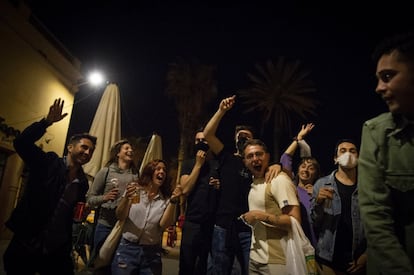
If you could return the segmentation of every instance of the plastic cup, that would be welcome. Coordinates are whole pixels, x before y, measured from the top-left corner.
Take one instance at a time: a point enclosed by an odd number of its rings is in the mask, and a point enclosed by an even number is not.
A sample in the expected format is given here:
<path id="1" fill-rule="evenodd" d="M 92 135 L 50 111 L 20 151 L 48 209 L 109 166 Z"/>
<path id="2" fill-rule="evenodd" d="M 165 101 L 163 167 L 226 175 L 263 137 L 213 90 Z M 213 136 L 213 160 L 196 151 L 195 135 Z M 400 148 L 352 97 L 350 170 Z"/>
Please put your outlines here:
<path id="1" fill-rule="evenodd" d="M 83 202 L 77 202 L 77 204 L 74 211 L 74 216 L 73 218 L 75 222 L 82 222 L 84 217 L 83 216 L 86 204 Z"/>
<path id="2" fill-rule="evenodd" d="M 135 204 L 140 202 L 140 188 L 139 188 L 137 183 L 133 183 L 134 186 L 135 184 L 135 189 L 136 187 L 134 194 L 132 198 L 132 204 Z"/>
<path id="3" fill-rule="evenodd" d="M 332 199 L 330 199 L 326 198 L 324 202 L 324 207 L 327 208 L 331 208 L 332 204 Z M 332 194 L 334 193 L 334 189 L 333 188 L 329 188 L 329 190 Z"/>

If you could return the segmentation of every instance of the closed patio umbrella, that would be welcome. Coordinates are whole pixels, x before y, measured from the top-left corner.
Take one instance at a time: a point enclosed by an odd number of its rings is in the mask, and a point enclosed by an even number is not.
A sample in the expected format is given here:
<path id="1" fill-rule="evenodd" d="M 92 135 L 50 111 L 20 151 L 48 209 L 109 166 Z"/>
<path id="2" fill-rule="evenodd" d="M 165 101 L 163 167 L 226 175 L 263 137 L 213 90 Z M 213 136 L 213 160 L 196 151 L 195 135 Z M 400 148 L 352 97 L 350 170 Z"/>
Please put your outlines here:
<path id="1" fill-rule="evenodd" d="M 93 155 L 89 163 L 85 164 L 83 168 L 86 174 L 94 177 L 99 170 L 103 167 L 108 160 L 111 146 L 117 141 L 121 139 L 121 118 L 120 95 L 118 86 L 112 83 L 107 85 L 101 99 L 94 117 L 89 133 L 97 137 L 97 144 Z"/>
<path id="2" fill-rule="evenodd" d="M 145 153 L 140 167 L 139 172 L 141 174 L 143 169 L 147 163 L 155 159 L 162 159 L 163 154 L 162 153 L 162 146 L 161 137 L 155 133 L 152 136 Z"/>

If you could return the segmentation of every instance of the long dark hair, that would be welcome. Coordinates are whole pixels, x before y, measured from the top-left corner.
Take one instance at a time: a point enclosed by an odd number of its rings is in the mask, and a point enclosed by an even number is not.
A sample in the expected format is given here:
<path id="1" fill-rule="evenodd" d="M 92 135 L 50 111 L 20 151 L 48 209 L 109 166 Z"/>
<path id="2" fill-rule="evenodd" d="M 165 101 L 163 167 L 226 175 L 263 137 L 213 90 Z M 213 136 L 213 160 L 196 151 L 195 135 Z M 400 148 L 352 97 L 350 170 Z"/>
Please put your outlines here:
<path id="1" fill-rule="evenodd" d="M 110 153 L 109 160 L 106 162 L 105 167 L 109 167 L 112 163 L 118 163 L 118 154 L 121 150 L 121 149 L 124 144 L 128 144 L 132 146 L 130 147 L 133 147 L 131 143 L 127 139 L 123 139 L 118 141 L 113 144 L 110 150 Z M 135 165 L 134 161 L 131 161 L 130 166 L 130 168 L 134 174 L 138 172 L 138 170 Z"/>
<path id="2" fill-rule="evenodd" d="M 167 164 L 164 160 L 158 159 L 154 159 L 147 164 L 145 165 L 139 178 L 139 184 L 142 186 L 148 186 L 152 181 L 152 177 L 156 169 L 156 167 L 160 162 L 164 163 L 167 168 Z M 166 172 L 166 177 L 163 184 L 159 187 L 160 191 L 165 198 L 170 197 L 172 193 L 171 186 L 171 181 L 168 175 L 167 170 Z"/>

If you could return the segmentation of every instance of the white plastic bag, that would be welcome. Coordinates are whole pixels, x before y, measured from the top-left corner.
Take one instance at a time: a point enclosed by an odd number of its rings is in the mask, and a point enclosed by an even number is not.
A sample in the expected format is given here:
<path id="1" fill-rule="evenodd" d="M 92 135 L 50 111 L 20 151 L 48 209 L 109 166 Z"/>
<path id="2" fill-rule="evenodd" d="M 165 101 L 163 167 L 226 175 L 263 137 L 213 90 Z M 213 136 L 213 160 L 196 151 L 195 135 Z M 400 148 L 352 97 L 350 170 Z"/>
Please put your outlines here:
<path id="1" fill-rule="evenodd" d="M 315 251 L 309 240 L 304 233 L 302 228 L 298 221 L 293 217 L 291 216 L 292 229 L 286 237 L 282 238 L 281 242 L 284 249 L 285 254 L 286 258 L 286 269 L 289 275 L 317 275 L 316 263 L 315 258 Z"/>

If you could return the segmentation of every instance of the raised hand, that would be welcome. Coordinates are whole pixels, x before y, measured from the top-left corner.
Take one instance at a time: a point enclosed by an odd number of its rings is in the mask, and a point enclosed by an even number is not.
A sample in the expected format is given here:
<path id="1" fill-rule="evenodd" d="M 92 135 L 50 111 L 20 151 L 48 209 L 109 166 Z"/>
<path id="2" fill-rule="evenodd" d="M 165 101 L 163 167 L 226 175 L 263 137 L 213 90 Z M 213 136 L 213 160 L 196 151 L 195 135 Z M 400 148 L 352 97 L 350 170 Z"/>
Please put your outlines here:
<path id="1" fill-rule="evenodd" d="M 235 102 L 236 95 L 232 95 L 234 96 L 228 97 L 224 99 L 220 102 L 219 109 L 223 111 L 227 111 L 231 109 L 233 106 Z"/>
<path id="2" fill-rule="evenodd" d="M 203 150 L 198 150 L 196 153 L 196 163 L 195 163 L 197 167 L 202 167 L 204 165 L 206 158 L 206 152 L 202 151 Z"/>
<path id="3" fill-rule="evenodd" d="M 62 112 L 64 104 L 64 100 L 61 100 L 59 97 L 57 100 L 56 98 L 54 102 L 50 107 L 49 112 L 46 118 L 46 120 L 49 124 L 49 125 L 53 124 L 53 123 L 61 120 L 69 114 L 67 113 L 63 113 L 62 115 Z"/>
<path id="4" fill-rule="evenodd" d="M 309 123 L 305 125 L 302 125 L 302 127 L 300 131 L 297 136 L 298 141 L 299 140 L 302 140 L 314 127 L 315 125 L 313 123 Z"/>

